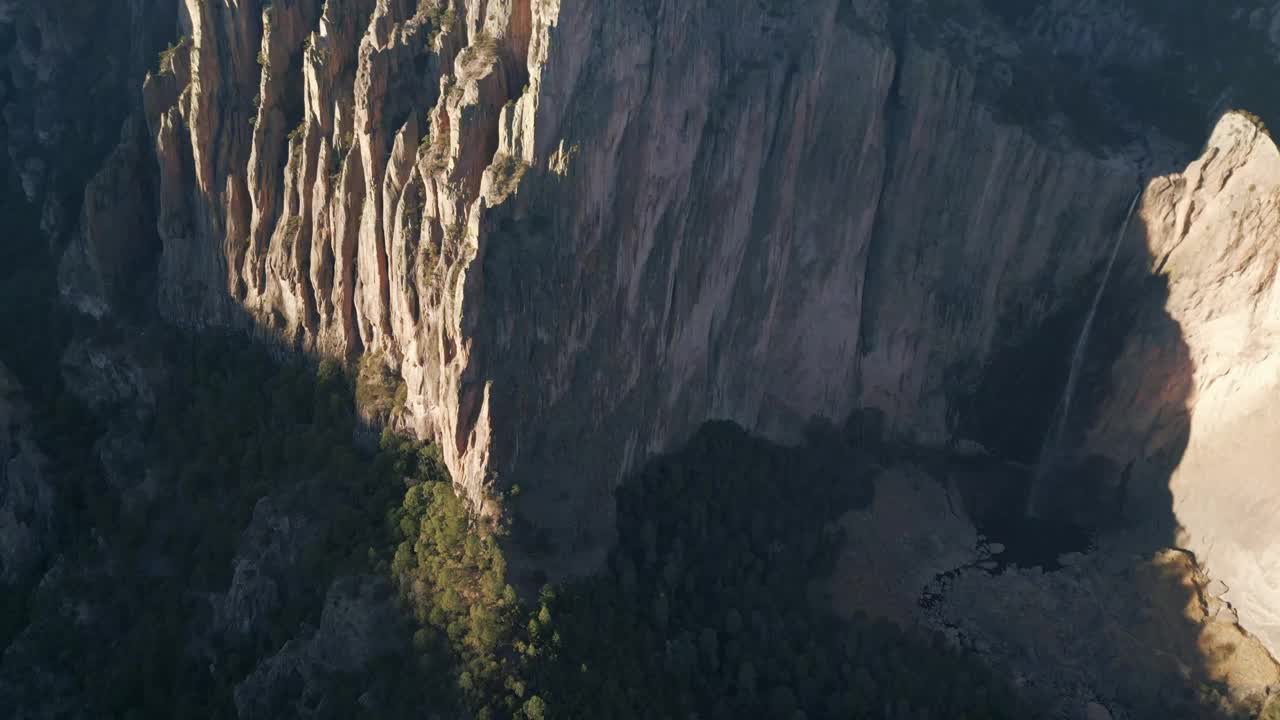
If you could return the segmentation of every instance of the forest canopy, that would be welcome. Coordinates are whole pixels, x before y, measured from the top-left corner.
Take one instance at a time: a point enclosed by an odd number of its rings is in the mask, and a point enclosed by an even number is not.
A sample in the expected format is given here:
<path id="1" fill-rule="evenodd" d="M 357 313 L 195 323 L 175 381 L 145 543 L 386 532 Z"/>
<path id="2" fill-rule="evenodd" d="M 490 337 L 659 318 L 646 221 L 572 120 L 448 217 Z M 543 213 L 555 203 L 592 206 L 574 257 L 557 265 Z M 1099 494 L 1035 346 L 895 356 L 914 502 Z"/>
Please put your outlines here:
<path id="1" fill-rule="evenodd" d="M 331 362 L 280 361 L 236 339 L 175 336 L 164 354 L 167 379 L 153 413 L 142 421 L 121 422 L 85 452 L 101 461 L 105 445 L 141 442 L 130 459 L 73 490 L 88 499 L 66 544 L 89 568 L 62 584 L 43 583 L 22 589 L 25 627 L 6 654 L 6 669 L 31 659 L 33 677 L 45 672 L 38 659 L 60 657 L 92 712 L 116 717 L 292 717 L 679 718 L 1027 717 L 1005 684 L 940 641 L 865 618 L 842 623 L 812 601 L 808 589 L 830 568 L 839 539 L 834 520 L 845 510 L 869 502 L 868 459 L 844 433 L 818 428 L 801 448 L 775 447 L 728 423 L 708 423 L 681 450 L 650 462 L 617 493 L 618 541 L 598 575 L 520 595 L 508 582 L 503 548 L 514 539 L 472 515 L 454 490 L 437 448 L 387 431 L 375 442 L 356 409 L 361 372 Z M 390 637 L 358 668 L 300 663 L 307 644 L 327 631 L 333 591 L 346 577 L 393 587 L 395 621 L 381 630 Z M 247 566 L 270 580 L 270 591 L 245 608 L 230 601 L 259 587 L 245 575 Z M 98 622 L 81 623 L 57 594 L 85 602 Z M 274 675 L 288 660 L 299 676 L 285 683 Z M 87 442 L 84 438 L 49 436 L 46 442 Z"/>

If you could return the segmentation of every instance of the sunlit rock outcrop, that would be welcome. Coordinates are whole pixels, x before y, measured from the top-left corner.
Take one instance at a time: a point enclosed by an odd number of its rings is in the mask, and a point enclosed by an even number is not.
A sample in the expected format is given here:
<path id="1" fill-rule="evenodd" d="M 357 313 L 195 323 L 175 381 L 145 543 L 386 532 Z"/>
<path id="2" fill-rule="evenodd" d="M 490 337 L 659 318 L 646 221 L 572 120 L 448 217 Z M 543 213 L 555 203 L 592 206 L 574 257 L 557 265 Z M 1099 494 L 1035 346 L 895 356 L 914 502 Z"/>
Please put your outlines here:
<path id="1" fill-rule="evenodd" d="M 1158 305 L 1142 307 L 1110 372 L 1085 447 L 1129 468 L 1121 474 L 1123 496 L 1139 517 L 1144 508 L 1171 504 L 1183 544 L 1228 590 L 1222 596 L 1236 608 L 1244 625 L 1260 636 L 1273 652 L 1280 650 L 1280 545 L 1274 542 L 1275 518 L 1280 511 L 1280 412 L 1275 401 L 1280 383 L 1280 150 L 1254 119 L 1235 113 L 1226 115 L 1213 132 L 1201 157 L 1179 173 L 1153 178 L 1144 194 L 1140 214 L 1151 260 L 1154 282 L 1167 287 Z M 1158 333 L 1160 314 L 1177 323 Z"/>

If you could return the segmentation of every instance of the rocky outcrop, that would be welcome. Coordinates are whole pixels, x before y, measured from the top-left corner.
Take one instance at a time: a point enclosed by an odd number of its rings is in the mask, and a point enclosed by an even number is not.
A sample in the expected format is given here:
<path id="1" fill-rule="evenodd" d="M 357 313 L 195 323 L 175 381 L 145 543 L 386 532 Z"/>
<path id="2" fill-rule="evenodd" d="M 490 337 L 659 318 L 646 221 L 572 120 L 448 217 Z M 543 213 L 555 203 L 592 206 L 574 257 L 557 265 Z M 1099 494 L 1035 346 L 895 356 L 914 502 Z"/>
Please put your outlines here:
<path id="1" fill-rule="evenodd" d="M 342 674 L 352 674 L 365 670 L 375 661 L 407 652 L 406 622 L 396 609 L 394 589 L 383 577 L 342 577 L 333 582 L 326 595 L 319 626 L 290 640 L 274 654 L 264 660 L 233 690 L 236 709 L 239 718 L 326 717 L 335 712 L 330 695 L 335 693 Z M 359 705 L 376 715 L 387 711 L 378 707 L 380 687 L 360 688 Z"/>
<path id="2" fill-rule="evenodd" d="M 1258 717 L 1280 675 L 1280 669 L 1255 637 L 1242 633 L 1229 606 L 1211 594 L 1209 579 L 1188 553 L 1169 548 L 1133 556 L 1107 547 L 1093 553 L 1064 558 L 1068 566 L 1051 573 L 1035 568 L 1009 568 L 994 573 L 975 567 L 963 569 L 930 588 L 940 599 L 923 614 L 923 624 L 947 632 L 954 640 L 1010 673 L 1028 694 L 1053 700 L 1045 705 L 1050 717 L 1077 717 L 1090 700 L 1100 700 L 1120 718 L 1175 717 Z"/>
<path id="3" fill-rule="evenodd" d="M 55 492 L 45 458 L 35 442 L 29 412 L 22 395 L 22 390 L 4 366 L 0 364 L 0 585 L 11 585 L 28 577 L 47 557 L 52 548 L 55 513 Z"/>
<path id="4" fill-rule="evenodd" d="M 497 149 L 499 117 L 527 74 L 524 54 L 530 39 L 530 7 L 491 2 L 484 17 L 464 5 L 338 0 L 234 7 L 189 2 L 184 16 L 191 32 L 146 84 L 148 115 L 160 160 L 161 308 L 172 318 L 188 324 L 241 324 L 250 317 L 296 347 L 344 356 L 382 352 L 410 381 L 410 405 L 417 429 L 460 438 L 443 444 L 451 465 L 477 504 L 483 499 L 487 441 L 474 416 L 459 430 L 460 382 L 470 342 L 461 331 L 465 268 L 477 254 L 483 173 Z M 475 406 L 481 398 L 473 391 L 464 400 Z M 515 170 L 501 181 L 505 190 L 514 180 Z M 539 23 L 548 24 L 540 3 Z"/>
<path id="5" fill-rule="evenodd" d="M 831 578 L 817 589 L 837 614 L 848 617 L 860 612 L 941 633 L 952 643 L 983 658 L 1035 700 L 1047 718 L 1092 718 L 1104 711 L 1115 718 L 1184 717 L 1213 718 L 1258 717 L 1280 681 L 1280 668 L 1258 639 L 1239 629 L 1235 607 L 1224 598 L 1225 584 L 1212 580 L 1190 552 L 1165 546 L 1137 546 L 1128 534 L 1101 536 L 1095 547 L 1060 555 L 1052 567 L 1020 566 L 1003 558 L 1006 549 L 980 533 L 952 473 L 936 477 L 918 466 L 897 464 L 878 474 L 872 506 L 849 512 L 840 522 L 845 535 Z"/>
<path id="6" fill-rule="evenodd" d="M 1140 212 L 1144 240 L 1158 292 L 1150 291 L 1104 380 L 1101 400 L 1083 447 L 1112 460 L 1110 479 L 1132 518 L 1141 519 L 1154 506 L 1172 507 L 1182 546 L 1192 551 L 1210 574 L 1230 588 L 1223 597 L 1237 609 L 1242 622 L 1275 652 L 1280 649 L 1280 548 L 1271 540 L 1276 512 L 1280 512 L 1280 451 L 1273 439 L 1280 433 L 1280 412 L 1273 401 L 1280 386 L 1280 165 L 1280 154 L 1271 138 L 1248 117 L 1230 113 L 1216 127 L 1201 157 L 1183 172 L 1152 179 L 1145 192 Z"/>

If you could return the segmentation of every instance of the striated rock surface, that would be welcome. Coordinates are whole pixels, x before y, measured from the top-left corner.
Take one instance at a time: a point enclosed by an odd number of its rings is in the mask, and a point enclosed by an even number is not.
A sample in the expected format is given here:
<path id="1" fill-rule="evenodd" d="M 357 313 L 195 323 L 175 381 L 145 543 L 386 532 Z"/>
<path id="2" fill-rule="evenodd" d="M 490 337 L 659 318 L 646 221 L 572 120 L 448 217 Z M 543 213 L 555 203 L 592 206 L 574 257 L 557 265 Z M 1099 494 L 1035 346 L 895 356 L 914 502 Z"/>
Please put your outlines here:
<path id="1" fill-rule="evenodd" d="M 617 3 L 582 0 L 278 0 L 272 3 L 183 0 L 177 11 L 182 37 L 145 81 L 142 114 L 157 158 L 158 308 L 179 324 L 253 327 L 296 349 L 346 357 L 375 352 L 400 373 L 407 389 L 402 424 L 437 439 L 460 489 L 486 514 L 509 485 L 523 488 L 510 509 L 554 551 L 534 562 L 554 575 L 596 567 L 612 534 L 612 489 L 644 456 L 674 446 L 707 418 L 726 418 L 785 442 L 813 415 L 840 421 L 861 407 L 880 411 L 893 437 L 930 446 L 975 440 L 1002 454 L 1031 463 L 1057 400 L 1072 342 L 1139 178 L 1175 169 L 1186 125 L 1145 132 L 1150 96 L 1125 104 L 1129 76 L 1187 83 L 1177 116 L 1202 121 L 1217 70 L 1163 22 L 1148 2 L 1050 1 L 1027 13 L 1003 4 L 821 0 L 814 2 Z M 1243 201 L 1250 183 L 1215 173 L 1207 184 L 1155 179 L 1140 211 L 1153 241 L 1134 234 L 1125 252 L 1124 303 L 1110 296 L 1103 310 L 1137 328 L 1127 350 L 1114 326 L 1092 362 L 1097 373 L 1115 358 L 1117 397 L 1085 403 L 1096 430 L 1082 441 L 1083 415 L 1073 425 L 1086 457 L 1111 459 L 1085 487 L 1111 492 L 1077 510 L 1096 517 L 1123 481 L 1137 493 L 1168 469 L 1182 439 L 1225 433 L 1219 411 L 1267 383 L 1235 392 L 1221 382 L 1206 405 L 1190 387 L 1267 351 L 1267 342 L 1210 359 L 1208 334 L 1175 346 L 1166 391 L 1127 379 L 1159 342 L 1211 315 L 1206 293 L 1236 313 L 1266 270 L 1265 232 L 1251 247 L 1216 217 Z M 1217 525 L 1236 500 L 1180 505 L 1179 521 Z M 1191 453 L 1174 485 L 1198 487 L 1220 476 Z M 107 179 L 126 176 L 128 152 L 119 152 L 86 205 L 101 210 Z M 1240 38 L 1267 48 L 1264 12 L 1248 19 Z M 1150 266 L 1171 280 L 1147 293 L 1130 288 Z M 1205 242 L 1231 257 L 1203 264 L 1187 254 Z M 104 258 L 99 240 L 86 231 L 81 258 Z M 1187 226 L 1205 240 L 1172 248 Z M 1214 332 L 1256 327 L 1257 313 Z M 125 228 L 136 218 L 94 215 Z M 1224 97 L 1251 97 L 1246 82 Z"/>

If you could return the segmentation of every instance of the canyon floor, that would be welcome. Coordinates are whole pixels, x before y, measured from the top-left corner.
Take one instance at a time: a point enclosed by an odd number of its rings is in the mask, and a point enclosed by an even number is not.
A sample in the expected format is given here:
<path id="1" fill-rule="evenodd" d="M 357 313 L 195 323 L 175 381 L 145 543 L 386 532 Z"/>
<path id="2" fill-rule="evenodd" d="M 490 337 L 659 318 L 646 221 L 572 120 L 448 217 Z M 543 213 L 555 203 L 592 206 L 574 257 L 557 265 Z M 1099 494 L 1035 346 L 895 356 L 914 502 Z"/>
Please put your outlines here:
<path id="1" fill-rule="evenodd" d="M 875 499 L 869 507 L 847 513 L 840 522 L 847 535 L 833 574 L 816 594 L 838 614 L 849 618 L 860 612 L 889 619 L 903 626 L 939 631 L 1010 675 L 1021 689 L 1044 702 L 1053 717 L 1124 718 L 1170 717 L 1171 707 L 1195 707 L 1196 714 L 1218 712 L 1224 717 L 1275 712 L 1280 668 L 1260 643 L 1239 628 L 1234 608 L 1220 597 L 1228 587 L 1204 573 L 1191 552 L 1174 547 L 1154 547 L 1137 533 L 1099 533 L 1083 552 L 1070 551 L 1034 566 L 1004 560 L 1016 550 L 983 535 L 970 513 L 955 474 L 904 462 L 882 469 L 875 480 Z"/>

